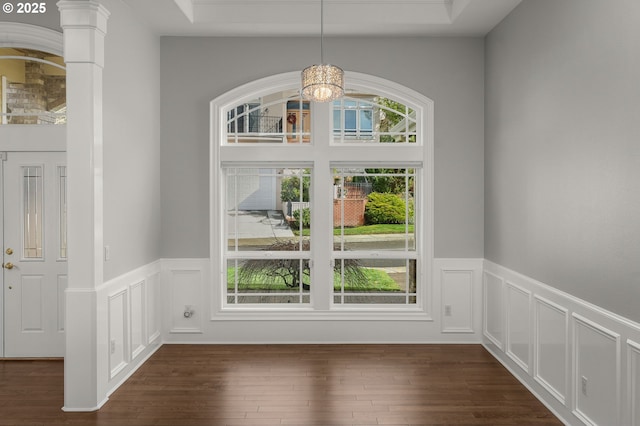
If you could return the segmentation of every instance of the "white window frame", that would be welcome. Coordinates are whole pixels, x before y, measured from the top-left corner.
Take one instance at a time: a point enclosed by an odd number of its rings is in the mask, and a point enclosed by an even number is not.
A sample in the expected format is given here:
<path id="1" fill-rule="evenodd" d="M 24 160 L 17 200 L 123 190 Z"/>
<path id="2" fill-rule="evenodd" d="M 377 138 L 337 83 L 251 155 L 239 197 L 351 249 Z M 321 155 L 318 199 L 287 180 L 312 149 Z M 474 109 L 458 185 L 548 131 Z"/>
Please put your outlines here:
<path id="1" fill-rule="evenodd" d="M 332 103 L 313 103 L 314 119 L 311 124 L 312 139 L 310 144 L 276 144 L 268 143 L 239 146 L 226 144 L 227 110 L 243 102 L 276 92 L 300 88 L 300 73 L 295 71 L 265 78 L 243 85 L 220 96 L 210 102 L 210 222 L 211 320 L 405 320 L 432 321 L 432 305 L 434 300 L 432 280 L 433 248 L 434 237 L 433 226 L 433 197 L 434 108 L 432 100 L 408 88 L 378 77 L 345 71 L 346 88 L 365 93 L 374 93 L 406 103 L 416 110 L 418 143 L 381 144 L 333 143 Z M 222 211 L 226 186 L 221 165 L 231 163 L 239 167 L 256 165 L 247 158 L 248 150 L 262 164 L 308 164 L 313 160 L 312 181 L 331 181 L 331 164 L 336 161 L 323 153 L 324 149 L 339 149 L 344 162 L 356 162 L 384 167 L 421 164 L 422 176 L 420 206 L 416 205 L 416 214 L 421 215 L 418 240 L 422 246 L 416 248 L 420 254 L 419 295 L 416 305 L 388 306 L 381 310 L 380 305 L 368 306 L 332 306 L 333 288 L 325 289 L 317 285 L 311 285 L 312 305 L 290 307 L 272 305 L 226 308 L 222 283 L 226 283 L 224 255 L 226 240 Z M 312 272 L 313 282 L 322 282 L 327 276 L 316 276 L 317 271 L 329 271 L 332 259 L 332 242 L 328 239 L 323 243 L 317 238 L 312 244 L 314 268 Z M 332 215 L 313 215 L 311 236 L 333 229 Z M 312 192 L 314 206 L 332 205 L 333 195 L 329 192 L 320 194 Z M 316 144 L 320 140 L 330 141 L 329 145 Z M 316 268 L 319 264 L 327 267 Z M 382 152 L 384 161 L 380 160 Z"/>

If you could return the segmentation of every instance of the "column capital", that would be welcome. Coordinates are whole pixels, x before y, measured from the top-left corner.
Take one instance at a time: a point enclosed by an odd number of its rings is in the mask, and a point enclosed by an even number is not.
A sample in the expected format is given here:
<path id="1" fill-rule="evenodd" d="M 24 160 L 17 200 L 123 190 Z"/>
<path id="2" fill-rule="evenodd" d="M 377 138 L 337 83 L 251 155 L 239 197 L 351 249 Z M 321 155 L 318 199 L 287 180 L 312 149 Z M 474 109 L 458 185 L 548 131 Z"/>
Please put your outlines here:
<path id="1" fill-rule="evenodd" d="M 104 63 L 104 40 L 107 30 L 107 21 L 110 14 L 108 10 L 96 1 L 61 0 L 57 3 L 60 13 L 64 37 L 64 55 L 66 63 L 93 63 L 102 67 Z"/>

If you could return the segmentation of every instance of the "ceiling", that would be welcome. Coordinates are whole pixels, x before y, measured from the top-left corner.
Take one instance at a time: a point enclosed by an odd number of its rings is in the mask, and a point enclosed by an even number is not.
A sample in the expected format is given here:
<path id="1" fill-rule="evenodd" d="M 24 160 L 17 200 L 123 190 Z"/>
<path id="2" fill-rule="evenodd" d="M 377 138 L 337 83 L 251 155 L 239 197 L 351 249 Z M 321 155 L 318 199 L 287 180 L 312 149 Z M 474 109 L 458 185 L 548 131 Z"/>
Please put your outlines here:
<path id="1" fill-rule="evenodd" d="M 515 8 L 522 0 L 324 0 L 324 35 L 368 36 L 377 35 L 392 36 L 396 35 L 463 36 L 484 36 Z M 153 30 L 160 35 L 225 36 L 311 36 L 320 34 L 320 0 L 124 0 L 142 20 L 146 20 Z"/>

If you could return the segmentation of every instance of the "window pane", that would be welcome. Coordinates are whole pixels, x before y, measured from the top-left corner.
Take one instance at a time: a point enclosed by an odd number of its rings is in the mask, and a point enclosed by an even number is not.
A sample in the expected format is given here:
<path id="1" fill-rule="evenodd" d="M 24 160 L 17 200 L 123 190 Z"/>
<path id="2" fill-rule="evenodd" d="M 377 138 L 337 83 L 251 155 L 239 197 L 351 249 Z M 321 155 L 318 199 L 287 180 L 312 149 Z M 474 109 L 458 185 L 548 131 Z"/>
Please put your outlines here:
<path id="1" fill-rule="evenodd" d="M 367 109 L 360 111 L 360 130 L 363 135 L 369 135 L 373 132 L 372 114 L 373 114 L 372 110 Z"/>
<path id="2" fill-rule="evenodd" d="M 227 304 L 273 304 L 310 303 L 310 225 L 311 215 L 309 207 L 311 182 L 310 169 L 268 168 L 229 168 L 224 170 L 227 178 L 226 217 L 228 242 L 226 251 L 227 273 Z"/>
<path id="3" fill-rule="evenodd" d="M 343 128 L 342 123 L 342 111 L 340 107 L 340 101 L 334 101 L 333 116 L 333 127 L 334 133 L 336 133 L 339 135 Z"/>
<path id="4" fill-rule="evenodd" d="M 42 246 L 43 248 L 43 183 L 43 170 L 42 166 L 27 166 L 22 168 L 23 185 L 23 257 L 27 259 L 39 259 L 43 257 Z"/>
<path id="5" fill-rule="evenodd" d="M 412 259 L 336 259 L 334 271 L 334 304 L 416 304 L 416 261 Z"/>
<path id="6" fill-rule="evenodd" d="M 310 304 L 310 271 L 308 259 L 269 258 L 239 259 L 232 259 L 227 261 L 227 304 Z"/>
<path id="7" fill-rule="evenodd" d="M 373 94 L 361 93 L 351 93 L 341 100 L 333 102 L 334 130 L 334 143 L 362 142 L 375 143 L 417 143 L 416 132 L 416 111 L 400 102 Z M 337 118 L 344 117 L 344 122 Z"/>
<path id="8" fill-rule="evenodd" d="M 356 111 L 352 110 L 346 110 L 345 112 L 344 110 L 345 121 L 344 128 L 345 132 L 353 134 L 355 134 L 357 128 L 356 123 Z"/>
<path id="9" fill-rule="evenodd" d="M 334 226 L 334 243 L 337 251 L 356 250 L 396 250 L 415 251 L 415 200 L 416 170 L 407 168 L 400 169 L 368 168 L 357 169 L 349 168 L 334 168 L 334 197 L 333 204 Z"/>
<path id="10" fill-rule="evenodd" d="M 226 143 L 230 144 L 281 143 L 309 143 L 311 126 L 311 103 L 300 98 L 297 91 L 290 90 L 271 94 L 234 106 L 226 111 Z"/>
<path id="11" fill-rule="evenodd" d="M 227 185 L 225 205 L 227 238 L 229 251 L 269 250 L 274 251 L 290 250 L 305 251 L 310 250 L 310 224 L 311 220 L 310 201 L 311 174 L 309 169 L 262 168 L 225 168 Z"/>

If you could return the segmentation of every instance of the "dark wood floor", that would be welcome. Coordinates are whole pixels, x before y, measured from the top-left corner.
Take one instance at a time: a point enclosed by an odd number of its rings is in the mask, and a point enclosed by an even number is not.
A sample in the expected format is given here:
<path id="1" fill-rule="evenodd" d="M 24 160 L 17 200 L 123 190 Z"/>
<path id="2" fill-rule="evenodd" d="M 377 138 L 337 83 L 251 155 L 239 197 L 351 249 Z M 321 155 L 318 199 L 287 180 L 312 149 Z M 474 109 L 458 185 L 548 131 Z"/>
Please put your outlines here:
<path id="1" fill-rule="evenodd" d="M 59 361 L 0 361 L 0 424 L 23 425 L 300 425 L 556 425 L 562 424 L 480 345 L 259 345 L 253 346 L 201 345 L 164 345 L 115 393 L 100 411 L 92 413 L 65 413 L 60 410 L 63 403 L 63 363 Z"/>

